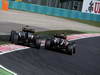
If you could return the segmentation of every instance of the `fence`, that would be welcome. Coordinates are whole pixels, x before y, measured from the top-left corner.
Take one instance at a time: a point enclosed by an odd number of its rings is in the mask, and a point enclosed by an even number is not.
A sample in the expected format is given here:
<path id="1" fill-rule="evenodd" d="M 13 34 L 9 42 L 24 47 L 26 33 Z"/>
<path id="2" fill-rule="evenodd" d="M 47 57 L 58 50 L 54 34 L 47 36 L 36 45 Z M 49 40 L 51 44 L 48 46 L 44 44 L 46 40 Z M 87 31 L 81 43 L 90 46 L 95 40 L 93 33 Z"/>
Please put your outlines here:
<path id="1" fill-rule="evenodd" d="M 83 2 L 83 0 L 21 0 L 24 2 L 35 4 L 42 5 L 46 6 L 59 8 L 70 9 L 81 11 Z"/>
<path id="2" fill-rule="evenodd" d="M 64 9 L 51 7 L 38 5 L 36 4 L 32 4 L 21 2 L 9 1 L 9 8 L 21 10 L 33 12 L 38 13 L 50 15 L 57 16 L 65 17 L 72 18 L 76 18 L 86 20 L 99 21 L 100 23 L 100 15 L 93 14 L 83 13 L 79 11 Z"/>

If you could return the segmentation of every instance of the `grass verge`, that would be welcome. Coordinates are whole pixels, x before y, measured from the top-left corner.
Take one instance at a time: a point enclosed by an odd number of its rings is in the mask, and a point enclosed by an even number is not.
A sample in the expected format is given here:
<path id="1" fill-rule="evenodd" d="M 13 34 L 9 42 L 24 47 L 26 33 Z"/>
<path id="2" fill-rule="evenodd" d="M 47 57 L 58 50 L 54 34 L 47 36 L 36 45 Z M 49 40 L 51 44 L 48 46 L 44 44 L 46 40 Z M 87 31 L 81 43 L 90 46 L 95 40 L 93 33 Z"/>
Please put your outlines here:
<path id="1" fill-rule="evenodd" d="M 83 20 L 75 18 L 67 18 L 58 16 L 50 15 L 39 13 L 36 14 L 40 14 L 50 16 L 61 18 L 68 20 L 70 20 L 82 23 L 94 26 L 99 27 L 100 27 L 100 22 L 87 20 Z M 33 13 L 37 13 L 35 12 L 29 11 L 21 10 L 19 11 L 21 11 Z M 20 10 L 16 9 L 11 8 L 14 10 L 18 10 L 18 11 Z"/>
<path id="2" fill-rule="evenodd" d="M 84 24 L 92 25 L 92 26 L 100 27 L 100 22 L 96 22 L 96 21 L 90 21 L 90 20 L 81 20 L 81 19 L 75 19 L 75 18 L 72 19 L 72 18 L 64 18 L 64 19 L 68 19 L 68 20 L 76 21 L 76 22 L 84 23 Z M 62 17 L 63 18 L 63 17 Z"/>
<path id="3" fill-rule="evenodd" d="M 11 43 L 9 41 L 9 35 L 0 35 L 0 45 L 7 44 Z"/>
<path id="4" fill-rule="evenodd" d="M 49 30 L 51 31 L 47 31 L 37 32 L 37 34 L 44 35 L 54 35 L 55 33 L 58 34 L 64 33 L 66 35 L 74 34 L 78 34 L 85 33 L 85 32 L 78 31 L 68 30 Z"/>
<path id="5" fill-rule="evenodd" d="M 0 39 L 0 45 L 7 44 L 11 43 L 10 42 L 6 41 L 1 41 Z"/>
<path id="6" fill-rule="evenodd" d="M 44 38 L 50 37 L 55 34 L 59 34 L 64 33 L 66 35 L 77 34 L 90 33 L 97 33 L 95 32 L 85 32 L 72 30 L 52 30 L 48 31 L 44 31 L 38 32 L 35 33 L 41 36 L 41 39 L 46 39 Z M 4 44 L 8 44 L 11 43 L 7 40 L 9 40 L 9 36 L 7 35 L 0 35 L 0 45 Z"/>
<path id="7" fill-rule="evenodd" d="M 46 39 L 52 37 L 52 35 L 57 34 L 65 33 L 63 34 L 67 35 L 76 34 L 81 34 L 85 32 L 76 31 L 70 30 L 50 30 L 52 31 L 47 31 L 37 32 L 37 35 L 38 33 L 41 37 L 41 39 Z"/>
<path id="8" fill-rule="evenodd" d="M 48 31 L 36 32 L 36 34 L 38 34 L 44 38 L 47 37 L 49 37 L 55 34 L 56 32 L 58 34 L 65 33 L 65 35 L 76 34 L 80 34 L 85 32 L 76 31 L 68 30 L 50 30 L 52 31 Z M 7 35 L 0 35 L 0 45 L 7 44 L 11 43 L 7 40 L 9 40 L 9 36 Z"/>
<path id="9" fill-rule="evenodd" d="M 0 75 L 15 75 L 11 73 L 0 67 Z"/>

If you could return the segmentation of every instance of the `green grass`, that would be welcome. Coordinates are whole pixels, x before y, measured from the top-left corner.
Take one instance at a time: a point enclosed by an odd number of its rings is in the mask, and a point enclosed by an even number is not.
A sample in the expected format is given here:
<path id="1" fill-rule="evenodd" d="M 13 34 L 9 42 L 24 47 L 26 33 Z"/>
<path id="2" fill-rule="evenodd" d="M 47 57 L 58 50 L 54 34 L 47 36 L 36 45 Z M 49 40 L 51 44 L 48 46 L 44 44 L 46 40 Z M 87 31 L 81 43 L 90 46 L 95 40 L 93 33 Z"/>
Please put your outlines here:
<path id="1" fill-rule="evenodd" d="M 100 22 L 87 20 L 83 20 L 75 18 L 68 18 L 57 16 L 52 15 L 48 15 L 49 16 L 52 16 L 65 19 L 68 20 L 66 19 L 70 20 L 82 23 L 94 26 L 99 27 L 100 27 Z M 19 11 L 21 11 L 33 13 L 37 13 L 35 12 L 29 11 L 21 10 Z M 18 11 L 20 10 L 16 9 L 11 8 L 14 10 L 18 10 Z M 41 15 L 47 15 L 46 13 Z M 38 13 L 36 14 L 40 14 L 42 13 Z"/>
<path id="2" fill-rule="evenodd" d="M 65 35 L 76 34 L 80 34 L 85 32 L 76 31 L 68 30 L 52 30 L 48 31 L 36 32 L 36 34 L 40 34 L 38 35 L 43 36 L 43 38 L 47 37 L 48 35 L 51 36 L 55 34 L 56 32 L 58 34 L 65 33 Z M 0 45 L 4 44 L 8 44 L 11 43 L 7 40 L 8 38 L 8 36 L 1 36 L 0 34 Z"/>
<path id="3" fill-rule="evenodd" d="M 52 16 L 64 19 L 69 20 L 76 21 L 77 22 L 86 24 L 98 27 L 100 27 L 100 22 L 98 21 L 97 23 L 97 21 L 85 20 L 74 18 L 64 17 L 51 15 L 47 15 L 50 16 Z M 44 15 L 46 15 L 45 13 Z M 39 13 L 38 12 L 38 14 L 39 14 Z"/>
<path id="4" fill-rule="evenodd" d="M 38 34 L 44 38 L 42 38 L 43 40 L 46 36 L 46 38 L 51 36 L 55 34 L 59 34 L 64 33 L 66 35 L 77 34 L 90 33 L 98 33 L 96 32 L 87 32 L 81 31 L 69 30 L 48 30 L 50 31 L 46 31 L 36 32 L 36 34 Z M 0 45 L 5 44 L 9 44 L 10 43 L 7 39 L 6 37 L 8 36 L 0 36 Z M 4 37 L 5 37 L 5 38 L 4 39 Z"/>
<path id="5" fill-rule="evenodd" d="M 0 39 L 0 45 L 7 44 L 11 43 L 10 42 L 6 41 L 1 41 Z"/>
<path id="6" fill-rule="evenodd" d="M 0 35 L 0 45 L 5 44 L 9 44 L 10 43 L 9 40 L 9 35 Z"/>
<path id="7" fill-rule="evenodd" d="M 55 33 L 58 34 L 64 33 L 66 35 L 74 34 L 78 34 L 85 33 L 85 32 L 76 31 L 72 30 L 49 30 L 51 31 L 47 31 L 37 32 L 37 34 L 44 35 L 50 35 L 51 36 L 55 34 Z"/>
<path id="8" fill-rule="evenodd" d="M 100 27 L 100 22 L 93 21 L 87 20 L 76 19 L 68 18 L 63 18 L 66 19 L 78 22 L 90 25 L 98 27 Z"/>
<path id="9" fill-rule="evenodd" d="M 0 75 L 15 75 L 11 73 L 0 67 Z"/>

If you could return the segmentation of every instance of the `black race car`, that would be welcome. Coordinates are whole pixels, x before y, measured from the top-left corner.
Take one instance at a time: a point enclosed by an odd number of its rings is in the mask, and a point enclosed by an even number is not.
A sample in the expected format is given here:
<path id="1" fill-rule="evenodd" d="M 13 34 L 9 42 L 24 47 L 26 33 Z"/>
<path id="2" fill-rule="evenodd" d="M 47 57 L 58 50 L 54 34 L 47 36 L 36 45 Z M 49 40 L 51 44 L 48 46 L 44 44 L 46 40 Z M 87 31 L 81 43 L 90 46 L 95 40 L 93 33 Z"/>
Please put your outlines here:
<path id="1" fill-rule="evenodd" d="M 25 45 L 38 48 L 39 50 L 41 43 L 40 39 L 38 35 L 34 34 L 35 32 L 35 31 L 32 27 L 28 26 L 24 26 L 26 27 L 23 27 L 21 31 L 18 32 L 13 30 L 11 31 L 10 40 L 12 43 Z"/>
<path id="2" fill-rule="evenodd" d="M 61 34 L 62 35 L 55 35 L 51 38 L 47 39 L 45 42 L 45 47 L 46 49 L 50 49 L 63 50 L 65 52 L 71 54 L 69 55 L 75 54 L 76 50 L 76 46 L 75 41 L 68 41 L 66 36 L 65 36 Z"/>

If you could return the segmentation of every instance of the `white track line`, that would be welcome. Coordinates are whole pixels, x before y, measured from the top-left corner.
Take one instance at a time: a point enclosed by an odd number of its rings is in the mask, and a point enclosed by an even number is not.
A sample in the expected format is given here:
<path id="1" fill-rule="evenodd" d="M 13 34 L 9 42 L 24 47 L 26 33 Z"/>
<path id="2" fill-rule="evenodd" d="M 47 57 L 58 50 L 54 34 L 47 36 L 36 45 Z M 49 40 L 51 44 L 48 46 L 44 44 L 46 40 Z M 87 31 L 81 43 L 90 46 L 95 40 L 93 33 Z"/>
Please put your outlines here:
<path id="1" fill-rule="evenodd" d="M 75 39 L 69 40 L 70 41 L 78 40 L 90 38 L 100 37 L 100 35 L 96 36 L 91 36 L 83 37 Z"/>
<path id="2" fill-rule="evenodd" d="M 10 70 L 1 65 L 0 64 L 0 68 L 1 68 L 9 72 L 10 73 L 14 74 L 12 75 L 17 75 L 17 73 L 13 72 Z"/>
<path id="3" fill-rule="evenodd" d="M 13 52 L 26 49 L 30 49 L 28 48 L 19 48 L 17 49 L 11 50 L 3 52 L 0 53 L 0 55 L 3 55 L 4 54 Z"/>

